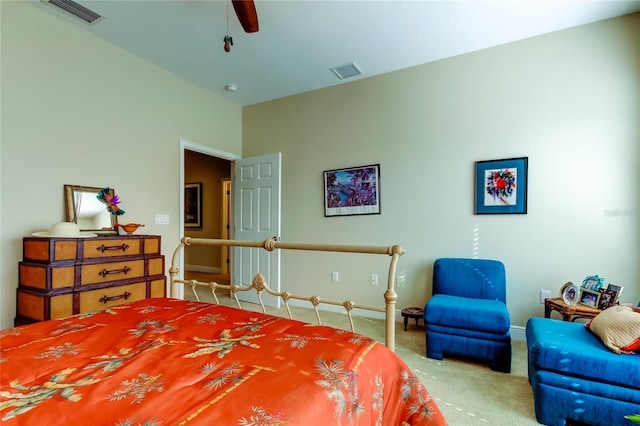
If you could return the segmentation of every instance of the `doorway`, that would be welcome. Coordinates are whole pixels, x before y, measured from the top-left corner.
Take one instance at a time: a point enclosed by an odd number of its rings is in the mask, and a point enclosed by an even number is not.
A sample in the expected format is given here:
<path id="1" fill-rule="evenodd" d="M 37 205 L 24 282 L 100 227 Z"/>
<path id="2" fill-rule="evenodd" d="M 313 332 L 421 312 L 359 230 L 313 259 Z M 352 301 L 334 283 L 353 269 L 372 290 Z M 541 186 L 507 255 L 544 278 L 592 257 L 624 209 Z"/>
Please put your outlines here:
<path id="1" fill-rule="evenodd" d="M 180 186 L 179 225 L 180 237 L 189 236 L 204 238 L 221 238 L 220 235 L 207 236 L 204 221 L 200 229 L 185 228 L 185 178 L 198 179 L 198 176 L 188 175 L 185 158 L 193 152 L 203 154 L 211 161 L 221 161 L 230 170 L 229 215 L 229 239 L 254 240 L 263 240 L 280 236 L 281 212 L 281 153 L 265 154 L 253 157 L 245 158 L 187 141 L 180 140 Z M 232 280 L 241 285 L 250 285 L 252 279 L 258 271 L 263 274 L 274 291 L 280 291 L 280 251 L 267 252 L 257 248 L 250 250 L 240 247 L 235 247 L 229 251 L 233 266 L 226 262 Z M 199 263 L 191 265 L 185 261 L 185 250 L 180 250 L 178 261 L 179 277 L 184 278 L 187 270 L 204 269 Z M 184 286 L 176 286 L 171 292 L 172 297 L 185 299 Z M 214 257 L 209 254 L 202 257 L 209 261 L 212 257 L 217 261 L 223 258 L 222 253 Z M 281 298 L 276 298 L 272 306 L 279 306 Z M 220 247 L 209 247 L 215 250 L 219 253 Z M 218 224 L 218 231 L 222 231 L 222 225 Z M 271 305 L 272 300 L 268 300 L 264 303 Z M 217 266 L 208 266 L 214 271 Z M 218 206 L 214 211 L 221 213 Z M 217 205 L 221 206 L 223 197 Z M 202 192 L 206 192 L 204 184 Z"/>
<path id="2" fill-rule="evenodd" d="M 185 140 L 180 140 L 180 176 L 181 200 L 184 200 L 184 188 L 186 183 L 200 183 L 202 216 L 198 228 L 185 223 L 185 209 L 184 202 L 181 203 L 179 217 L 180 238 L 187 236 L 197 238 L 222 238 L 233 239 L 231 224 L 232 217 L 231 182 L 234 161 L 240 158 L 239 156 L 190 142 Z M 215 276 L 215 281 L 219 282 L 229 278 L 230 264 L 226 261 L 231 257 L 222 252 L 222 247 L 194 247 L 194 250 L 180 252 L 179 269 L 183 278 L 200 280 L 203 276 Z M 184 298 L 184 292 L 173 297 Z M 230 188 L 227 196 L 225 187 Z"/>

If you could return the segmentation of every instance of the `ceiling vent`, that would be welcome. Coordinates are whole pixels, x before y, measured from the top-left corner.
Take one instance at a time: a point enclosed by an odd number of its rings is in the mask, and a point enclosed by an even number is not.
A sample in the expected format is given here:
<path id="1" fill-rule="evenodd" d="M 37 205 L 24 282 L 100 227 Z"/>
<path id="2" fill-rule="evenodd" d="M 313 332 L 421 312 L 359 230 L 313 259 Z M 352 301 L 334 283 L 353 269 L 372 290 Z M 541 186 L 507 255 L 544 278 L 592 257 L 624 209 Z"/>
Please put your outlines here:
<path id="1" fill-rule="evenodd" d="M 359 75 L 363 74 L 362 70 L 353 62 L 348 64 L 347 64 L 336 67 L 329 69 L 340 79 L 350 78 Z"/>
<path id="2" fill-rule="evenodd" d="M 70 0 L 41 0 L 44 2 L 77 18 L 90 25 L 94 24 L 103 18 L 101 15 L 85 7 L 80 4 Z"/>

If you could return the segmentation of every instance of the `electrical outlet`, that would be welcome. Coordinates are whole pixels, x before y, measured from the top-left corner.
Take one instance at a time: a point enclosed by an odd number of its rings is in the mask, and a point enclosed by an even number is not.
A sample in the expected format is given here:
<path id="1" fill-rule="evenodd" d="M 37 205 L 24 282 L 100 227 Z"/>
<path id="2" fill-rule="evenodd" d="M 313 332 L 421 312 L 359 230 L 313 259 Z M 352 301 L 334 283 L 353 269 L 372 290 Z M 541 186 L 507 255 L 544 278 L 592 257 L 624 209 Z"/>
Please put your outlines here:
<path id="1" fill-rule="evenodd" d="M 371 277 L 371 285 L 376 286 L 378 285 L 378 275 L 376 274 L 372 274 Z"/>
<path id="2" fill-rule="evenodd" d="M 339 280 L 339 273 L 337 271 L 333 271 L 332 274 L 332 281 L 337 283 Z"/>
<path id="3" fill-rule="evenodd" d="M 550 298 L 551 296 L 551 291 L 549 290 L 541 290 L 540 293 L 540 303 L 543 304 L 544 304 L 546 298 Z"/>

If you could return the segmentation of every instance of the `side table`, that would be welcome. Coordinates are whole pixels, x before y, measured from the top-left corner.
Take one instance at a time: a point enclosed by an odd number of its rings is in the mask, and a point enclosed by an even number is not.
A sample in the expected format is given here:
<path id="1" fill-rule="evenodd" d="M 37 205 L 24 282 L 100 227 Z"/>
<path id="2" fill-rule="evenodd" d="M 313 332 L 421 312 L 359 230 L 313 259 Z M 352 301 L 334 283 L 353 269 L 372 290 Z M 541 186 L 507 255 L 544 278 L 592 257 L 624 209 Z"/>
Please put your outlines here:
<path id="1" fill-rule="evenodd" d="M 601 310 L 584 305 L 580 305 L 580 304 L 572 306 L 567 305 L 559 296 L 555 298 L 546 298 L 544 303 L 545 307 L 545 318 L 550 318 L 551 311 L 556 311 L 560 313 L 563 321 L 574 321 L 579 318 L 585 318 L 589 319 L 598 315 L 601 311 Z"/>
<path id="2" fill-rule="evenodd" d="M 404 331 L 407 331 L 408 319 L 411 318 L 415 319 L 416 326 L 421 318 L 424 322 L 424 309 L 419 307 L 408 307 L 410 308 L 405 308 L 401 310 L 401 314 L 404 319 Z"/>

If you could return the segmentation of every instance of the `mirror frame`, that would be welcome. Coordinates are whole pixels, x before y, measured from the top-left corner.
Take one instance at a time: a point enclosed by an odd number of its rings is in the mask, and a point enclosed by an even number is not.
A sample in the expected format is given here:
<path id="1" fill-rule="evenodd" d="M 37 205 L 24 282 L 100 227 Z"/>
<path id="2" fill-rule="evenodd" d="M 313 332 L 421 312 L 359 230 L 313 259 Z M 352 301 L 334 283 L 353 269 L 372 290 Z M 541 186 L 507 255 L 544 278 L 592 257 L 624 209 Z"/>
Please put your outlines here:
<path id="1" fill-rule="evenodd" d="M 66 221 L 69 222 L 78 223 L 77 216 L 78 210 L 78 206 L 76 206 L 77 193 L 88 193 L 97 194 L 104 188 L 93 187 L 78 185 L 64 185 L 65 203 L 65 211 Z M 117 227 L 118 220 L 116 215 L 109 213 L 105 204 L 104 209 L 110 217 L 111 224 L 111 228 L 93 229 L 89 229 L 81 228 L 80 231 L 97 233 L 98 234 L 118 234 Z M 115 190 L 110 187 L 110 192 L 113 197 L 115 194 Z"/>

